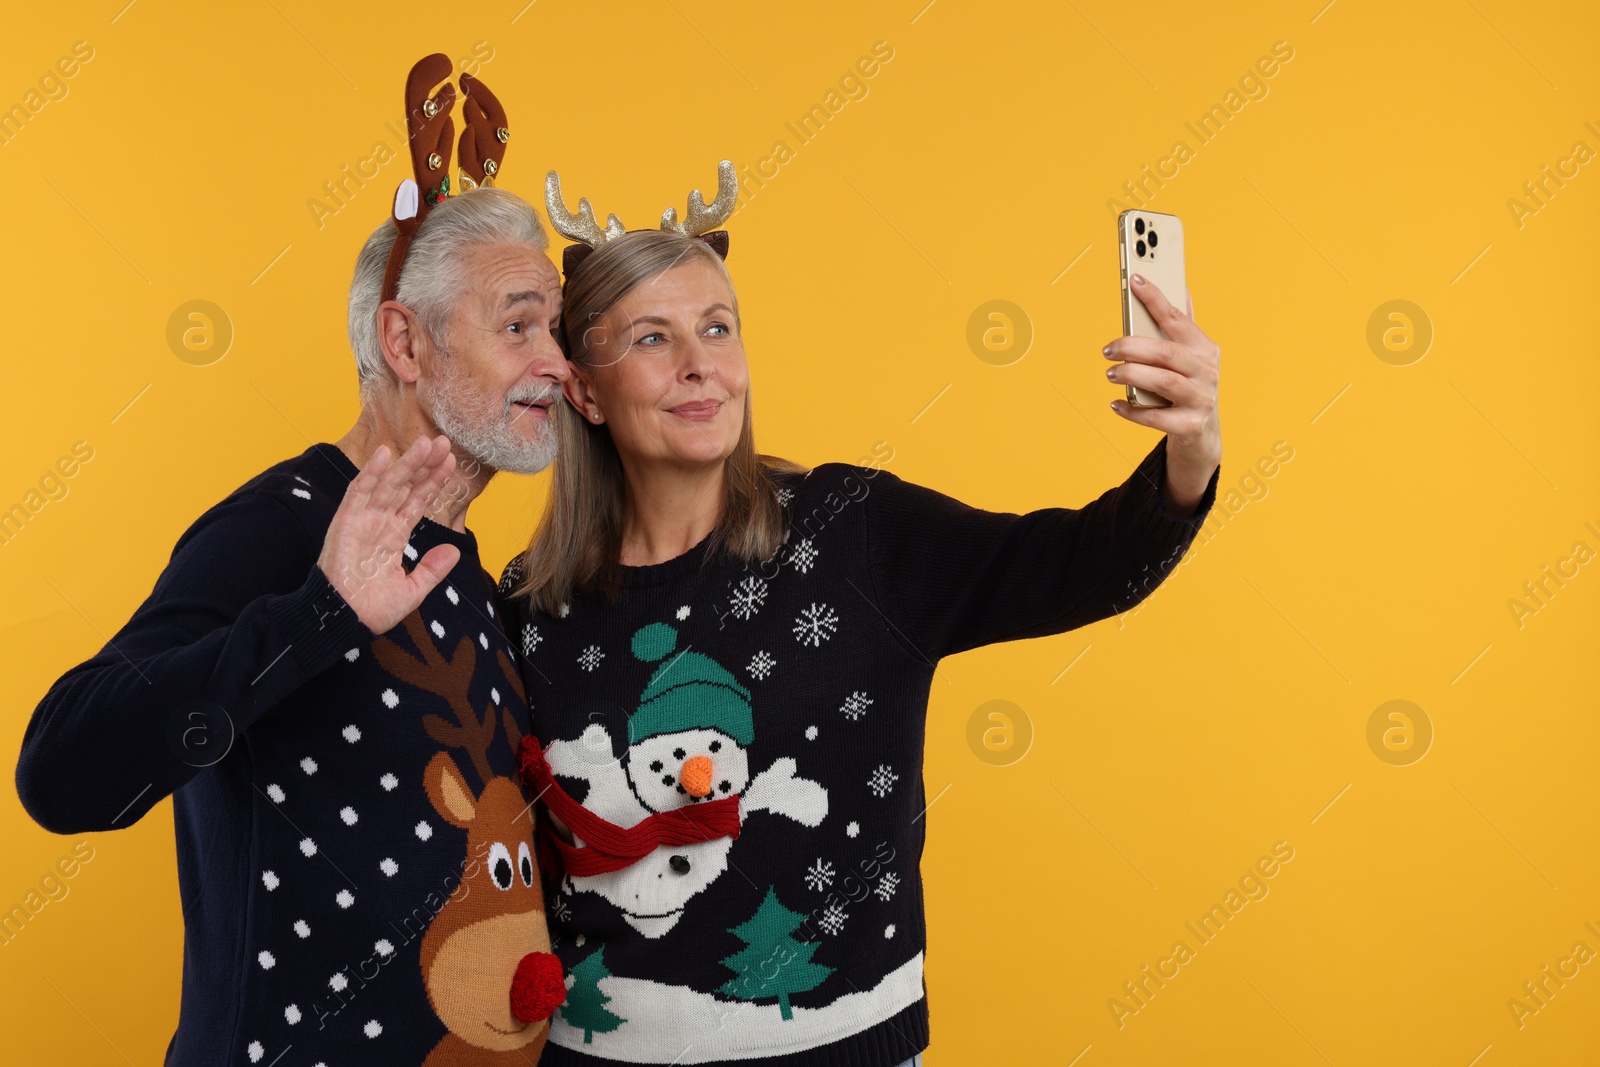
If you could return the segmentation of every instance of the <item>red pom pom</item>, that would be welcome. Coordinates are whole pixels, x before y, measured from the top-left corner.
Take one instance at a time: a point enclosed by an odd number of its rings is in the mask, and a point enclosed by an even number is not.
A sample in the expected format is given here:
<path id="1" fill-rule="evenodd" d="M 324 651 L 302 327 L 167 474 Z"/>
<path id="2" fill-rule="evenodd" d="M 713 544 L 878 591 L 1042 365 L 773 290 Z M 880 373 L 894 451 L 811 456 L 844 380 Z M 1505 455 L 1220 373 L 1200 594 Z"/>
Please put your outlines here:
<path id="1" fill-rule="evenodd" d="M 525 955 L 519 963 L 511 985 L 510 995 L 512 1014 L 524 1024 L 546 1020 L 566 999 L 565 977 L 559 958 L 550 953 L 534 952 Z"/>
<path id="2" fill-rule="evenodd" d="M 537 790 L 540 786 L 540 779 L 548 773 L 548 766 L 539 741 L 534 735 L 527 735 L 521 741 L 517 752 L 518 776 L 522 784 Z"/>

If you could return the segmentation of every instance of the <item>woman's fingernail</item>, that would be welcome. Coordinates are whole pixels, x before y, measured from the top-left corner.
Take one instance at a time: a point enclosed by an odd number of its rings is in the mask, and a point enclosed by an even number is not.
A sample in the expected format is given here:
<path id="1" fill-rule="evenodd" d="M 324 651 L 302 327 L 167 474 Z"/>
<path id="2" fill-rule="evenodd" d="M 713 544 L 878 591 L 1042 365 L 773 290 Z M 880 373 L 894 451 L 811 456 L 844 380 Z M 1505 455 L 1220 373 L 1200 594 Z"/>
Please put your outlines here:
<path id="1" fill-rule="evenodd" d="M 1109 344 L 1102 348 L 1102 354 L 1108 358 L 1111 358 L 1111 345 Z"/>
<path id="2" fill-rule="evenodd" d="M 1143 285 L 1145 282 L 1141 275 L 1136 273 L 1131 276 L 1132 282 L 1138 285 Z"/>

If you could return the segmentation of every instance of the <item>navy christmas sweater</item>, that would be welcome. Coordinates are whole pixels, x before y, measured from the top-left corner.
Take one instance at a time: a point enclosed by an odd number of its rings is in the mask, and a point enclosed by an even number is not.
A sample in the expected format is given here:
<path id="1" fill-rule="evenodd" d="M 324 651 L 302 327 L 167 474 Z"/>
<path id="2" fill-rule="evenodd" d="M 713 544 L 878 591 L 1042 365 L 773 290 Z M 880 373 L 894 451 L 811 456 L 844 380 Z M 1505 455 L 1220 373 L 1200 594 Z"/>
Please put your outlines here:
<path id="1" fill-rule="evenodd" d="M 707 551 L 709 538 L 679 558 L 624 570 L 623 596 L 610 605 L 595 591 L 580 592 L 553 617 L 509 596 L 523 575 L 521 556 L 501 576 L 502 618 L 518 647 L 538 750 L 525 760 L 546 808 L 571 829 L 572 842 L 548 840 L 544 856 L 562 867 L 546 884 L 552 940 L 572 983 L 553 1018 L 544 1065 L 761 1063 L 791 1067 L 894 1067 L 930 1043 L 923 972 L 926 937 L 919 865 L 925 837 L 924 733 L 931 680 L 939 658 L 987 644 L 1060 633 L 1129 609 L 1149 594 L 1186 551 L 1216 497 L 1215 473 L 1193 517 L 1174 518 L 1159 497 L 1167 450 L 1163 437 L 1124 483 L 1080 509 L 1048 508 L 1021 515 L 984 511 L 874 468 L 827 462 L 803 476 L 778 475 L 788 531 L 772 560 L 748 567 Z"/>
<path id="2" fill-rule="evenodd" d="M 24 740 L 16 779 L 25 808 L 46 828 L 66 834 L 130 826 L 165 796 L 172 795 L 185 934 L 181 1016 L 165 1062 L 176 1067 L 529 1063 L 537 1058 L 548 1028 L 514 1018 L 509 994 L 519 962 L 529 953 L 548 950 L 527 800 L 515 779 L 515 749 L 528 727 L 525 701 L 473 535 L 422 519 L 405 549 L 406 567 L 440 542 L 457 545 L 462 558 L 414 614 L 385 636 L 369 632 L 316 566 L 326 530 L 356 468 L 336 446 L 323 443 L 260 474 L 201 516 L 183 535 L 149 597 L 101 652 L 58 679 L 35 711 Z"/>

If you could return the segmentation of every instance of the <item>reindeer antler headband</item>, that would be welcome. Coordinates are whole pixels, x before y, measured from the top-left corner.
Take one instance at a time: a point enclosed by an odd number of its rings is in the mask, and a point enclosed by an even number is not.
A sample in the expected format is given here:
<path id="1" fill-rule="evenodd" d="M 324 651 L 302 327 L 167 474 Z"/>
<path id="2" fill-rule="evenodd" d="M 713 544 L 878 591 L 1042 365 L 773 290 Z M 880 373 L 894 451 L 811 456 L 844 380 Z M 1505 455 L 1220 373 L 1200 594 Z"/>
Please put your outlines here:
<path id="1" fill-rule="evenodd" d="M 553 228 L 564 237 L 580 243 L 567 246 L 563 254 L 563 274 L 569 278 L 581 262 L 592 252 L 628 232 L 616 214 L 608 215 L 606 227 L 600 228 L 588 198 L 580 198 L 578 213 L 568 212 L 561 188 L 558 172 L 551 170 L 546 178 L 546 203 L 548 216 Z M 718 165 L 718 190 L 709 206 L 698 189 L 690 192 L 687 217 L 680 223 L 675 208 L 669 208 L 663 213 L 660 229 L 688 237 L 697 237 L 709 244 L 724 260 L 728 252 L 729 236 L 727 230 L 715 229 L 730 217 L 736 204 L 738 188 L 736 172 L 731 161 L 723 160 Z"/>
<path id="2" fill-rule="evenodd" d="M 437 52 L 418 61 L 409 72 L 404 93 L 414 178 L 402 180 L 394 198 L 393 220 L 397 230 L 384 277 L 381 300 L 395 300 L 400 272 L 412 239 L 426 216 L 439 201 L 449 198 L 451 186 L 449 172 L 454 126 L 451 114 L 456 98 L 455 86 L 448 81 L 454 65 L 447 55 Z M 481 185 L 492 186 L 503 160 L 509 135 L 505 110 L 484 83 L 463 72 L 460 79 L 465 126 L 460 139 L 461 191 L 469 190 Z M 436 94 L 430 91 L 443 82 Z"/>

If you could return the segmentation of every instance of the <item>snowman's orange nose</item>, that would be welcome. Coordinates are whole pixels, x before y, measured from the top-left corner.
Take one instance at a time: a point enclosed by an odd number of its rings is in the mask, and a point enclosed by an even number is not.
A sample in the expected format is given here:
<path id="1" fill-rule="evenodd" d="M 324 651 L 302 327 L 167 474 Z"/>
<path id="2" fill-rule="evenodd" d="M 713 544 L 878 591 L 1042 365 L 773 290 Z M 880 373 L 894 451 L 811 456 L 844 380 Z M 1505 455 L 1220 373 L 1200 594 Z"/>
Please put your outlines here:
<path id="1" fill-rule="evenodd" d="M 703 755 L 696 755 L 685 761 L 679 773 L 680 782 L 688 794 L 697 797 L 705 797 L 711 790 L 713 769 L 711 760 Z"/>

